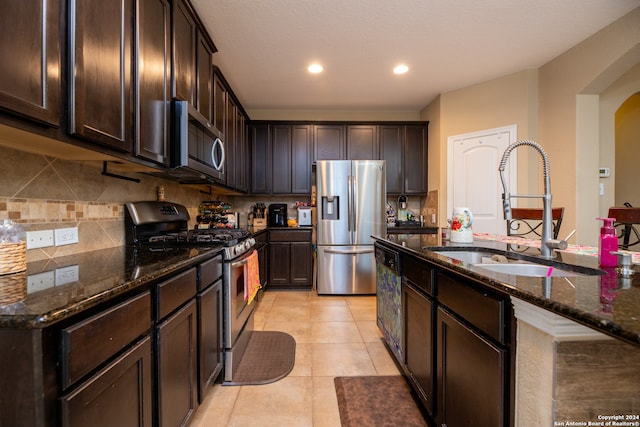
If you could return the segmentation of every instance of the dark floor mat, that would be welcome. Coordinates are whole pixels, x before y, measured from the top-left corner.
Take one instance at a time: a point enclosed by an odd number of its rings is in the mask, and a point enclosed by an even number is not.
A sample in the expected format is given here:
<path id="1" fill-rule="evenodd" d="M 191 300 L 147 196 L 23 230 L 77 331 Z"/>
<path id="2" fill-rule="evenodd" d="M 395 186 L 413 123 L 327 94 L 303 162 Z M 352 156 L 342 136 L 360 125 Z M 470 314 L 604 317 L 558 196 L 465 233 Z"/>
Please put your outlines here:
<path id="1" fill-rule="evenodd" d="M 256 385 L 274 382 L 288 375 L 294 367 L 296 342 L 292 336 L 284 332 L 270 331 L 253 331 L 245 352 L 231 381 L 224 382 L 223 385 Z"/>
<path id="2" fill-rule="evenodd" d="M 356 427 L 371 426 L 380 427 L 387 426 L 392 427 L 401 426 L 405 427 L 412 426 L 428 426 L 412 395 L 410 388 L 404 378 L 400 376 L 361 376 L 359 377 L 338 377 L 334 379 L 342 427 Z"/>

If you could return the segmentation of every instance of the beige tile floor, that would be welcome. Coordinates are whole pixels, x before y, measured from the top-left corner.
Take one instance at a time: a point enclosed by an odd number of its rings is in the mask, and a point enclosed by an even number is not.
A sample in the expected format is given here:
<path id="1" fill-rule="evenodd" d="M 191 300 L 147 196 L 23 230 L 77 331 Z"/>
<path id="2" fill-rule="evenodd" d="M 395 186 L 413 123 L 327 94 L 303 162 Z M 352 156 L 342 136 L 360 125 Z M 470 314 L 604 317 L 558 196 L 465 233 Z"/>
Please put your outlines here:
<path id="1" fill-rule="evenodd" d="M 256 386 L 222 386 L 216 383 L 199 408 L 191 425 L 195 427 L 236 426 L 321 427 L 340 426 L 340 422 L 333 380 L 335 376 L 381 375 L 400 375 L 399 371 L 382 341 L 376 322 L 376 304 L 374 296 L 319 296 L 313 291 L 277 291 L 265 293 L 255 314 L 255 329 L 283 331 L 293 336 L 297 342 L 295 367 L 288 376 L 274 383 Z"/>

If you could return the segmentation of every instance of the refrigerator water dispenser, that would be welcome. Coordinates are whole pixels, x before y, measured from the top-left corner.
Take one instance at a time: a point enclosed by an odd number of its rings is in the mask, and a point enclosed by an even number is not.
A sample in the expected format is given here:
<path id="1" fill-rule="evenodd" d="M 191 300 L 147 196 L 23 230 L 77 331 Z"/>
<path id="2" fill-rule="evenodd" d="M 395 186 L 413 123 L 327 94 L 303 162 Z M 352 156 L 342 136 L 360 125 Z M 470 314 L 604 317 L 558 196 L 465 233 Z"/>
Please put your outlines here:
<path id="1" fill-rule="evenodd" d="M 339 202 L 340 196 L 322 196 L 321 201 L 322 199 L 322 220 L 339 220 Z"/>

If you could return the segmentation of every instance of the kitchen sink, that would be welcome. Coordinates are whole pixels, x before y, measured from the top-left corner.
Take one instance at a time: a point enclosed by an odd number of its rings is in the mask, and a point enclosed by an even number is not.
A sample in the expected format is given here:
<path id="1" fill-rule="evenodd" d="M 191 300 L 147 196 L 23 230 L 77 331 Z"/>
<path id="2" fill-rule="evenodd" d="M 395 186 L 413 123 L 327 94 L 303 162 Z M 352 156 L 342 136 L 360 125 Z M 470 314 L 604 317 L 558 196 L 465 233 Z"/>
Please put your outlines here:
<path id="1" fill-rule="evenodd" d="M 425 248 L 441 255 L 463 263 L 471 270 L 480 274 L 493 273 L 498 273 L 515 276 L 538 277 L 555 277 L 588 276 L 599 275 L 604 274 L 599 270 L 588 268 L 582 268 L 566 264 L 550 266 L 545 263 L 537 263 L 534 257 L 528 257 L 524 258 L 521 256 L 515 257 L 507 251 L 494 251 L 466 249 L 462 250 L 451 250 L 451 248 L 442 248 L 443 250 L 433 247 Z"/>
<path id="2" fill-rule="evenodd" d="M 483 270 L 511 275 L 534 277 L 558 277 L 581 276 L 589 275 L 581 273 L 562 269 L 551 266 L 529 263 L 520 262 L 516 263 L 509 263 L 503 264 L 497 263 L 493 264 L 485 263 L 471 265 L 471 270 L 481 274 Z"/>
<path id="3" fill-rule="evenodd" d="M 498 256 L 502 255 L 494 253 L 485 251 L 476 251 L 470 250 L 458 251 L 442 250 L 444 251 L 436 250 L 432 250 L 440 255 L 441 255 L 460 261 L 470 264 L 487 263 L 496 261 L 492 261 L 492 257 Z M 514 260 L 509 260 L 510 263 Z"/>

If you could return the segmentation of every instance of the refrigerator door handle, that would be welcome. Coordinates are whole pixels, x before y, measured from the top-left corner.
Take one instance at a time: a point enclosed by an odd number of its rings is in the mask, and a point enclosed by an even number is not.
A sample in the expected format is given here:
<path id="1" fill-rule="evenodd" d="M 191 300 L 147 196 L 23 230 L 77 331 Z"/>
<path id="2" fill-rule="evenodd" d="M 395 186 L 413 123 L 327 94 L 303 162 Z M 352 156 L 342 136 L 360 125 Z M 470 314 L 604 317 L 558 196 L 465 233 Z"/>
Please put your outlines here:
<path id="1" fill-rule="evenodd" d="M 362 254 L 371 253 L 375 252 L 373 248 L 369 249 L 353 250 L 341 250 L 325 249 L 325 253 L 341 254 L 348 255 L 352 254 L 355 255 Z"/>
<path id="2" fill-rule="evenodd" d="M 351 234 L 353 230 L 352 224 L 353 206 L 352 201 L 353 203 L 353 196 L 352 189 L 353 191 L 352 181 L 352 177 L 350 174 L 347 178 L 348 202 L 347 200 L 348 206 L 347 212 L 348 220 L 348 230 L 350 233 L 350 242 L 353 240 Z"/>
<path id="3" fill-rule="evenodd" d="M 356 242 L 358 226 L 356 222 L 358 215 L 358 208 L 357 203 L 358 197 L 358 190 L 357 177 L 355 174 L 352 178 L 352 205 L 351 203 L 353 221 L 352 219 L 353 228 L 353 232 L 352 243 Z"/>

